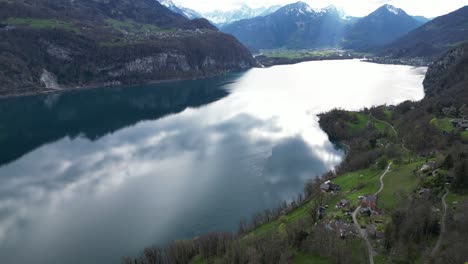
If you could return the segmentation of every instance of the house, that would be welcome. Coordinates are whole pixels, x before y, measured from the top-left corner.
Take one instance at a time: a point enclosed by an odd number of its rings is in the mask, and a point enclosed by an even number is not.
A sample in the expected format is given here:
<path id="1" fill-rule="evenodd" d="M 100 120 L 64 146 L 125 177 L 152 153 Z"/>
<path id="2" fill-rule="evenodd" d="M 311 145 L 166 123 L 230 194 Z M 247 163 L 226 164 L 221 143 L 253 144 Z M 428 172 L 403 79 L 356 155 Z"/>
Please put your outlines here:
<path id="1" fill-rule="evenodd" d="M 361 209 L 365 209 L 366 209 L 372 213 L 377 211 L 377 196 L 375 195 L 367 195 L 362 199 L 361 200 Z M 366 210 L 362 210 L 364 211 Z"/>
<path id="2" fill-rule="evenodd" d="M 453 119 L 450 121 L 455 127 L 459 124 L 463 122 L 465 120 L 458 118 L 454 118 L 456 119 Z"/>
<path id="3" fill-rule="evenodd" d="M 348 200 L 344 199 L 340 200 L 336 205 L 336 208 L 341 208 L 349 206 L 350 202 Z"/>
<path id="4" fill-rule="evenodd" d="M 344 221 L 340 220 L 336 221 L 337 220 L 331 220 L 325 224 L 325 228 L 331 231 L 336 231 L 340 238 L 344 239 L 349 236 L 356 235 L 354 226 L 351 224 L 349 224 Z"/>
<path id="5" fill-rule="evenodd" d="M 329 181 L 326 182 L 320 185 L 320 189 L 324 192 L 328 192 L 339 191 L 340 187 L 339 185 L 334 184 Z"/>
<path id="6" fill-rule="evenodd" d="M 418 192 L 420 197 L 424 199 L 429 199 L 431 197 L 432 191 L 432 190 L 427 188 L 423 188 L 418 191 L 420 192 Z"/>
<path id="7" fill-rule="evenodd" d="M 421 171 L 424 172 L 430 172 L 436 169 L 437 169 L 437 165 L 436 162 L 432 161 L 430 161 L 426 163 L 421 167 Z"/>
<path id="8" fill-rule="evenodd" d="M 7 25 L 9 24 L 4 24 L 0 23 L 0 29 L 2 29 L 6 31 L 12 30 L 16 28 L 13 26 Z"/>
<path id="9" fill-rule="evenodd" d="M 468 120 L 466 119 L 462 119 L 458 118 L 456 119 L 452 119 L 451 122 L 454 127 L 460 130 L 464 131 L 468 131 Z"/>
<path id="10" fill-rule="evenodd" d="M 468 122 L 466 122 L 461 124 L 457 127 L 461 130 L 464 131 L 468 131 Z"/>

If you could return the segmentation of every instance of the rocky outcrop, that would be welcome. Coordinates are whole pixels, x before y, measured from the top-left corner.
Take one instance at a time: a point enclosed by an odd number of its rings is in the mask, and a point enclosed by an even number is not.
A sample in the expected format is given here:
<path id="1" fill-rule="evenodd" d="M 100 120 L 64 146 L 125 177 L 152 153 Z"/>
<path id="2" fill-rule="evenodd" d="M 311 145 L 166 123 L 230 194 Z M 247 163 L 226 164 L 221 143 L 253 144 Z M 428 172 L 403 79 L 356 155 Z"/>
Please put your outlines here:
<path id="1" fill-rule="evenodd" d="M 41 83 L 45 86 L 46 89 L 59 90 L 60 90 L 60 87 L 57 81 L 57 80 L 56 76 L 45 69 L 43 69 L 43 72 L 40 78 Z"/>

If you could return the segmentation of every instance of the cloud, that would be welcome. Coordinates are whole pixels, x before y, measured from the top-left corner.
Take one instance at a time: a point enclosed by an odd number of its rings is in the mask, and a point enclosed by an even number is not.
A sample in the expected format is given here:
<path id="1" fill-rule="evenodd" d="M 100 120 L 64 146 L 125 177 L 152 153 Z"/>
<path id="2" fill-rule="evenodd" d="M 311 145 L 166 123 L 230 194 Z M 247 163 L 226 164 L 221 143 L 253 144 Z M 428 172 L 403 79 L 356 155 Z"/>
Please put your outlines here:
<path id="1" fill-rule="evenodd" d="M 335 5 L 344 9 L 349 15 L 356 16 L 365 16 L 380 6 L 387 3 L 402 8 L 410 14 L 413 15 L 423 15 L 427 17 L 434 17 L 446 14 L 462 7 L 463 6 L 468 5 L 468 0 L 433 0 L 429 1 L 425 0 L 347 0 L 302 0 L 313 7 L 321 8 L 330 5 Z M 196 0 L 175 0 L 173 1 L 183 6 L 192 8 L 199 11 L 211 11 L 217 9 L 225 10 L 234 8 L 242 4 L 246 4 L 252 7 L 268 6 L 275 5 L 284 5 L 290 3 L 297 2 L 297 0 Z"/>

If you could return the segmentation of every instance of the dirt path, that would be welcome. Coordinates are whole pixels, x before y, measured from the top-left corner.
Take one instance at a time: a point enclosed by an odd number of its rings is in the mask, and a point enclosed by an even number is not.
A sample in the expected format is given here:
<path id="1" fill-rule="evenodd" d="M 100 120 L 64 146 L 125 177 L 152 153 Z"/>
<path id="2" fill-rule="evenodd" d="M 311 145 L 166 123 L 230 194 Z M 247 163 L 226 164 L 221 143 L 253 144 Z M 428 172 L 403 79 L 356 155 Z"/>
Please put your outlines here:
<path id="1" fill-rule="evenodd" d="M 389 126 L 393 131 L 396 137 L 398 138 L 398 133 L 394 127 L 394 126 L 387 122 L 386 121 L 375 118 L 370 112 L 369 115 L 372 119 L 373 119 L 378 122 L 381 122 Z"/>
<path id="2" fill-rule="evenodd" d="M 359 211 L 361 208 L 361 206 L 358 206 L 355 210 L 352 215 L 352 217 L 355 227 L 358 231 L 360 236 L 365 240 L 366 246 L 368 250 L 369 258 L 369 262 L 370 264 L 374 264 L 374 260 L 373 258 L 376 253 L 374 251 L 365 231 L 361 227 L 358 222 L 356 216 Z M 384 186 L 384 178 L 386 175 L 390 170 L 392 163 L 389 163 L 389 164 L 386 169 L 380 177 L 380 186 L 379 190 L 375 193 L 376 196 L 383 190 Z"/>
<path id="3" fill-rule="evenodd" d="M 436 244 L 431 253 L 431 257 L 434 257 L 436 253 L 440 250 L 441 242 L 442 244 L 443 237 L 446 231 L 446 221 L 447 207 L 446 198 L 449 192 L 448 189 L 442 197 L 443 213 L 441 221 L 441 229 L 439 237 Z"/>
<path id="4" fill-rule="evenodd" d="M 369 115 L 372 119 L 373 119 L 378 122 L 381 122 L 387 125 L 391 128 L 394 133 L 396 138 L 398 138 L 398 133 L 392 124 L 389 123 L 383 120 L 378 119 L 374 117 L 370 112 Z M 403 147 L 406 151 L 410 152 L 410 150 L 405 146 L 405 142 L 404 139 L 401 139 L 402 143 L 401 141 L 402 149 Z"/>

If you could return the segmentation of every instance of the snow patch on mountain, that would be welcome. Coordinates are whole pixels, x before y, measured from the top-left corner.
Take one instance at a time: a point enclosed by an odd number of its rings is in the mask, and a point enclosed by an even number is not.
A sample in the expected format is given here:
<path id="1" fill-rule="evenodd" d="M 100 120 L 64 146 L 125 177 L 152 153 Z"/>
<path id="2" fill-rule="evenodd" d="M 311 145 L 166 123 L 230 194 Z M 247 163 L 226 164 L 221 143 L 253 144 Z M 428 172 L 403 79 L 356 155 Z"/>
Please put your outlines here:
<path id="1" fill-rule="evenodd" d="M 394 14 L 397 15 L 401 14 L 402 10 L 391 5 L 388 4 L 385 6 L 389 12 Z"/>
<path id="2" fill-rule="evenodd" d="M 159 1 L 160 4 L 166 7 L 172 11 L 181 15 L 189 19 L 201 18 L 202 16 L 197 12 L 191 9 L 176 5 L 172 0 L 157 0 L 155 1 Z"/>
<path id="3" fill-rule="evenodd" d="M 252 8 L 244 4 L 239 7 L 239 8 L 231 10 L 225 11 L 218 10 L 204 13 L 202 15 L 209 20 L 218 25 L 223 24 L 228 24 L 239 20 L 252 18 L 259 16 L 265 16 L 270 14 L 278 10 L 280 6 L 263 7 L 257 8 Z"/>

